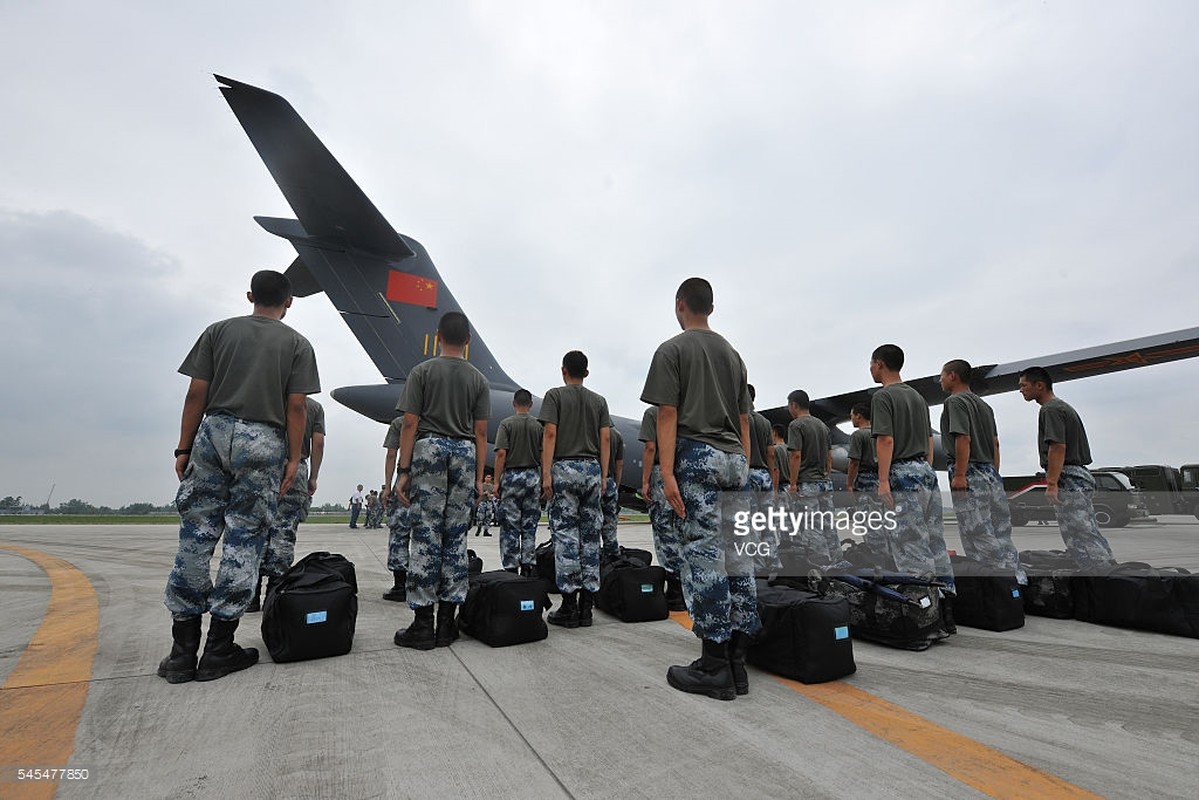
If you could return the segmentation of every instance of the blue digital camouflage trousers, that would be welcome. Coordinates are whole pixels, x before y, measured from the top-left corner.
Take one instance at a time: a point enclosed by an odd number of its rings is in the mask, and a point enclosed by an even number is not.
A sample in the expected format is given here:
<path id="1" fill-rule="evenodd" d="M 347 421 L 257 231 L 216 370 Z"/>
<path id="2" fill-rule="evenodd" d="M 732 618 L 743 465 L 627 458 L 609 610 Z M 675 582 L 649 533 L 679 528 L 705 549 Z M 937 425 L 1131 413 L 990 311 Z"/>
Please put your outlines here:
<path id="1" fill-rule="evenodd" d="M 890 486 L 894 503 L 895 529 L 887 534 L 891 543 L 890 551 L 899 572 L 914 575 L 932 574 L 947 584 L 949 591 L 953 592 L 953 575 L 943 535 L 942 499 L 935 471 L 925 458 L 893 463 L 890 472 Z"/>
<path id="2" fill-rule="evenodd" d="M 411 508 L 400 502 L 397 493 L 391 492 L 388 499 L 388 546 L 387 569 L 392 572 L 407 571 L 409 564 L 409 547 L 411 531 Z"/>
<path id="3" fill-rule="evenodd" d="M 769 509 L 774 503 L 773 483 L 767 468 L 750 468 L 748 473 L 747 488 L 751 492 L 750 511 L 769 513 Z M 759 547 L 753 557 L 755 574 L 768 575 L 779 572 L 781 565 L 779 558 L 779 542 L 778 531 L 773 529 L 761 532 L 756 538 L 766 547 Z"/>
<path id="4" fill-rule="evenodd" d="M 833 515 L 835 511 L 832 494 L 833 485 L 830 479 L 820 481 L 806 481 L 798 483 L 797 494 L 799 502 L 812 512 L 812 519 L 816 521 L 814 534 L 823 539 L 829 564 L 835 564 L 843 560 L 838 531 L 835 524 L 829 524 L 829 520 L 836 519 Z"/>
<path id="5" fill-rule="evenodd" d="M 1058 481 L 1060 504 L 1054 506 L 1061 536 L 1068 552 L 1082 569 L 1113 563 L 1114 558 L 1110 545 L 1098 528 L 1093 505 L 1093 496 L 1096 484 L 1093 476 L 1085 467 L 1064 465 Z"/>
<path id="6" fill-rule="evenodd" d="M 536 533 L 541 513 L 540 503 L 541 477 L 540 469 L 536 467 L 513 469 L 505 467 L 500 480 L 500 496 L 498 513 L 500 528 L 499 546 L 502 568 L 507 569 L 516 569 L 523 565 L 530 566 L 535 564 Z"/>
<path id="7" fill-rule="evenodd" d="M 274 522 L 270 528 L 261 561 L 260 572 L 269 576 L 281 576 L 293 564 L 298 525 L 307 519 L 312 497 L 308 494 L 309 465 L 307 459 L 302 459 L 299 463 L 294 481 L 286 494 L 279 501 Z"/>
<path id="8" fill-rule="evenodd" d="M 1011 517 L 1007 495 L 998 471 L 989 463 L 970 462 L 966 470 L 967 491 L 951 491 L 951 499 L 955 512 L 960 539 L 966 556 L 994 569 L 998 574 L 1014 575 L 1022 585 L 1028 581 L 1019 565 L 1018 552 L 1012 541 Z M 954 461 L 949 461 L 948 469 L 951 476 L 954 471 Z"/>
<path id="9" fill-rule="evenodd" d="M 665 499 L 661 470 L 658 465 L 653 465 L 650 480 L 649 514 L 657 562 L 670 573 L 681 574 L 683 563 L 678 528 L 680 521 Z"/>
<path id="10" fill-rule="evenodd" d="M 476 450 L 474 441 L 436 436 L 427 436 L 415 442 L 412 461 L 409 517 L 411 528 L 407 593 L 409 606 L 415 609 L 441 602 L 460 604 L 465 600 L 468 587 L 468 570 L 466 544 L 472 506 L 476 499 Z"/>
<path id="11" fill-rule="evenodd" d="M 563 594 L 582 590 L 597 592 L 599 588 L 599 558 L 603 515 L 601 501 L 601 472 L 599 463 L 593 459 L 562 459 L 554 462 L 551 469 L 552 495 L 548 508 L 549 524 L 555 546 L 555 565 L 557 585 Z"/>
<path id="12" fill-rule="evenodd" d="M 620 552 L 617 536 L 617 531 L 620 505 L 619 500 L 619 489 L 616 479 L 610 476 L 607 480 L 601 499 L 603 518 L 601 529 L 601 557 L 606 558 L 616 558 Z"/>
<path id="13" fill-rule="evenodd" d="M 267 534 L 276 513 L 286 457 L 285 432 L 270 425 L 217 415 L 204 418 L 193 442 L 191 457 L 178 490 L 175 503 L 181 518 L 178 549 L 163 601 L 175 619 L 193 618 L 207 612 L 223 620 L 239 619 L 250 603 Z M 222 553 L 215 584 L 210 580 L 210 564 L 217 542 L 223 538 Z"/>
<path id="14" fill-rule="evenodd" d="M 882 514 L 886 510 L 878 496 L 879 477 L 877 471 L 865 472 L 859 471 L 855 477 L 853 487 L 856 510 L 863 511 L 868 513 L 874 511 Z M 867 525 L 863 537 L 864 544 L 874 553 L 883 554 L 889 553 L 889 543 L 887 538 L 879 527 L 875 525 Z"/>
<path id="15" fill-rule="evenodd" d="M 731 510 L 723 507 L 731 500 L 742 500 L 748 508 L 748 465 L 744 453 L 726 453 L 702 442 L 681 438 L 676 449 L 675 472 L 686 514 L 679 527 L 683 558 L 687 566 L 682 575 L 694 633 L 701 638 L 718 642 L 727 641 L 735 629 L 754 635 L 761 629 L 751 557 L 737 564 L 730 532 Z"/>

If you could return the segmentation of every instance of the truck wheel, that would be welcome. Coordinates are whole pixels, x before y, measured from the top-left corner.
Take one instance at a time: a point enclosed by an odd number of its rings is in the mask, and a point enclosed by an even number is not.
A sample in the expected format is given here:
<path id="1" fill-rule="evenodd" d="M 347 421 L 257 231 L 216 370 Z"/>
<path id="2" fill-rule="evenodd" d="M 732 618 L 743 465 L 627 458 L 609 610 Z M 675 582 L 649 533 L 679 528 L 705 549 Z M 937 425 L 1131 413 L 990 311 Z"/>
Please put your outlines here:
<path id="1" fill-rule="evenodd" d="M 1029 521 L 1029 516 L 1025 512 L 1014 510 L 1011 511 L 1011 525 L 1014 527 L 1022 527 L 1027 525 Z M 1196 509 L 1197 518 L 1199 518 L 1199 508 Z"/>
<path id="2" fill-rule="evenodd" d="M 1113 513 L 1109 507 L 1102 505 L 1096 505 L 1094 508 L 1095 519 L 1099 527 L 1103 528 L 1118 527 L 1123 527 L 1127 522 L 1121 522 Z"/>

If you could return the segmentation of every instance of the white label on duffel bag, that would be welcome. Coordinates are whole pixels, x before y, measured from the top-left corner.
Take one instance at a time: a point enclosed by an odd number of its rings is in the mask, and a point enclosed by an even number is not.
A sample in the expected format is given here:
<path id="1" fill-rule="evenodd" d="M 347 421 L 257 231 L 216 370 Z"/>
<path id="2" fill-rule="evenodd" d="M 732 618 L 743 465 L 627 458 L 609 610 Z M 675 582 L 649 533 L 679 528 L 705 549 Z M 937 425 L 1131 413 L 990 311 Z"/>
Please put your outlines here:
<path id="1" fill-rule="evenodd" d="M 643 593 L 653 593 L 654 589 L 653 584 L 641 584 L 640 591 Z"/>
<path id="2" fill-rule="evenodd" d="M 839 626 L 834 629 L 835 639 L 836 641 L 844 640 L 849 638 L 849 630 L 848 626 Z"/>
<path id="3" fill-rule="evenodd" d="M 931 599 L 926 596 L 921 598 L 919 603 L 920 607 L 926 609 L 930 607 L 932 603 Z"/>
<path id="4" fill-rule="evenodd" d="M 315 624 L 327 622 L 327 611 L 323 610 L 322 611 L 310 612 L 306 614 L 306 624 Z"/>
<path id="5" fill-rule="evenodd" d="M 1020 597 L 1020 593 L 1019 589 L 1013 589 L 1012 592 L 1012 597 L 1017 599 Z"/>
<path id="6" fill-rule="evenodd" d="M 531 611 L 535 611 L 535 604 L 534 600 L 520 600 L 520 609 L 522 612 Z"/>

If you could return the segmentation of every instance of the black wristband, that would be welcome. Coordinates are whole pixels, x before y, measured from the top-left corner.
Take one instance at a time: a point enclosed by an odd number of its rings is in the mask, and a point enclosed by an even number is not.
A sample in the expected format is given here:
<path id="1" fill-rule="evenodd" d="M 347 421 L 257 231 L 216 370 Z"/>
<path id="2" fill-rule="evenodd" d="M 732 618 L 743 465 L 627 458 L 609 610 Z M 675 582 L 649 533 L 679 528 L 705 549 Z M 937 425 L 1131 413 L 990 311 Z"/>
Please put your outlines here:
<path id="1" fill-rule="evenodd" d="M 174 452 L 174 456 L 177 458 L 183 455 L 190 455 L 192 451 L 191 447 L 184 449 L 176 449 Z"/>
<path id="2" fill-rule="evenodd" d="M 398 474 L 409 474 L 411 471 L 411 467 L 398 467 Z"/>

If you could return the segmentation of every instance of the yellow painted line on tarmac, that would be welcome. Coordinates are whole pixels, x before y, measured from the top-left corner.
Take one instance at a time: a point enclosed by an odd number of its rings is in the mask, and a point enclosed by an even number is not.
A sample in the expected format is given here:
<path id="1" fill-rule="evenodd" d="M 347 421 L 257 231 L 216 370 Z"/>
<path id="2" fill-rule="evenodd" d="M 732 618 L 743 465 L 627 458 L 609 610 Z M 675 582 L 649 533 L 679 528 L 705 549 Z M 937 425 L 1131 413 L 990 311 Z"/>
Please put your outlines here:
<path id="1" fill-rule="evenodd" d="M 45 780 L 16 783 L 16 768 L 69 768 L 78 723 L 86 701 L 98 639 L 99 605 L 95 591 L 86 576 L 69 562 L 36 550 L 0 543 L 0 549 L 22 556 L 40 567 L 51 580 L 51 596 L 43 621 L 0 690 L 0 766 L 5 769 L 0 795 L 7 797 L 35 798 L 53 797 L 59 783 Z"/>
<path id="2" fill-rule="evenodd" d="M 840 681 L 818 684 L 807 684 L 777 676 L 769 677 L 834 712 L 867 731 L 936 767 L 955 779 L 991 797 L 1002 798 L 1050 797 L 1057 798 L 1098 798 L 1102 796 L 1085 790 L 1042 770 L 1037 769 L 861 689 Z M 693 622 L 686 612 L 670 612 L 671 619 L 690 630 Z"/>

